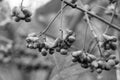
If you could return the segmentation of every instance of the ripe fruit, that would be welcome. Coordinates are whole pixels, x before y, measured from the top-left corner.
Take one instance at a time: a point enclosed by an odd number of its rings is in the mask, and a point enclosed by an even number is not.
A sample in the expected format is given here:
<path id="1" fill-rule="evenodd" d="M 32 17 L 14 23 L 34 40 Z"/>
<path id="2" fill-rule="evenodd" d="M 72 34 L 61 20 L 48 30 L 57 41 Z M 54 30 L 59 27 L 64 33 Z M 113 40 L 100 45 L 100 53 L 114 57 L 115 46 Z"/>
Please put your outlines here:
<path id="1" fill-rule="evenodd" d="M 27 17 L 29 18 L 25 18 L 25 22 L 31 22 L 31 17 Z"/>
<path id="2" fill-rule="evenodd" d="M 45 48 L 44 47 L 41 51 L 41 54 L 44 56 L 48 55 L 47 54 L 47 52 Z"/>
<path id="3" fill-rule="evenodd" d="M 26 18 L 31 17 L 32 13 L 27 9 L 23 8 L 22 11 L 24 14 Z"/>
<path id="4" fill-rule="evenodd" d="M 109 71 L 111 68 L 111 67 L 107 62 L 105 65 L 105 70 Z"/>
<path id="5" fill-rule="evenodd" d="M 60 52 L 62 55 L 67 55 L 68 51 L 65 49 L 61 49 Z"/>
<path id="6" fill-rule="evenodd" d="M 69 36 L 68 39 L 69 42 L 72 43 L 75 41 L 75 37 L 73 36 Z"/>
<path id="7" fill-rule="evenodd" d="M 107 65 L 108 63 L 111 67 L 115 66 L 115 61 L 113 59 L 109 59 L 107 62 Z"/>
<path id="8" fill-rule="evenodd" d="M 72 62 L 77 62 L 78 60 L 74 57 L 72 57 Z"/>
<path id="9" fill-rule="evenodd" d="M 52 54 L 50 55 L 54 54 L 54 48 L 50 48 L 49 50 L 49 54 Z"/>
<path id="10" fill-rule="evenodd" d="M 96 68 L 96 71 L 98 74 L 102 73 L 102 69 L 98 68 L 97 70 Z"/>
<path id="11" fill-rule="evenodd" d="M 19 22 L 21 19 L 17 17 L 16 16 L 14 20 L 17 22 Z"/>
<path id="12" fill-rule="evenodd" d="M 72 54 L 72 56 L 77 58 L 78 57 L 82 54 L 82 51 L 74 51 L 76 52 L 72 52 L 71 56 Z"/>
<path id="13" fill-rule="evenodd" d="M 90 67 L 86 64 L 82 64 L 81 62 L 81 67 L 86 68 Z"/>
<path id="14" fill-rule="evenodd" d="M 117 45 L 113 43 L 109 44 L 111 49 L 114 50 L 118 49 L 117 48 Z"/>
<path id="15" fill-rule="evenodd" d="M 119 60 L 115 59 L 115 63 L 117 66 L 120 62 Z"/>
<path id="16" fill-rule="evenodd" d="M 116 59 L 116 55 L 111 55 L 110 54 L 109 59 Z"/>
<path id="17" fill-rule="evenodd" d="M 103 61 L 101 60 L 99 60 L 98 63 L 99 68 L 104 69 L 105 66 Z"/>
<path id="18" fill-rule="evenodd" d="M 97 61 L 93 61 L 91 64 L 92 67 L 97 68 L 98 66 L 98 62 Z"/>

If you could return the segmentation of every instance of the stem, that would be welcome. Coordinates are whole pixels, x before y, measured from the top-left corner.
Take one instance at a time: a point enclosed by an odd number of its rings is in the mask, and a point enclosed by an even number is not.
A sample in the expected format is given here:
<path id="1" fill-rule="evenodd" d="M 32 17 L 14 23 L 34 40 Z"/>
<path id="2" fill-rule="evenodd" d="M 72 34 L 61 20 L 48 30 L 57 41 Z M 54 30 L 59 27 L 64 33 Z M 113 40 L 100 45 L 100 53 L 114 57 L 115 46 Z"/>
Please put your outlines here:
<path id="1" fill-rule="evenodd" d="M 117 1 L 115 4 L 115 8 L 113 14 L 112 13 L 112 18 L 110 22 L 112 24 L 115 16 L 117 5 Z M 108 33 L 107 32 L 110 28 L 110 26 L 108 25 L 104 33 Z"/>
<path id="2" fill-rule="evenodd" d="M 38 35 L 40 36 L 46 33 L 52 24 L 60 14 L 61 12 L 61 10 L 59 10 L 55 17 L 53 18 L 55 19 L 52 19 L 44 31 L 39 33 Z M 62 9 L 64 9 L 68 6 L 66 5 L 62 7 L 64 8 Z"/>
<path id="3" fill-rule="evenodd" d="M 85 45 L 86 43 L 87 34 L 88 26 L 87 26 L 85 30 L 84 40 L 83 47 L 84 52 L 86 49 Z"/>
<path id="4" fill-rule="evenodd" d="M 21 7 L 22 10 L 23 1 L 25 0 L 22 0 L 21 3 L 20 7 Z"/>
<path id="5" fill-rule="evenodd" d="M 75 8 L 83 12 L 85 12 L 89 15 L 93 17 L 98 19 L 111 27 L 112 27 L 117 30 L 120 31 L 120 27 L 113 24 L 112 24 L 103 18 L 97 15 L 83 9 L 84 8 L 78 7 L 77 6 L 77 5 L 69 3 L 70 2 L 64 1 L 64 3 L 72 7 L 73 8 Z"/>
<path id="6" fill-rule="evenodd" d="M 100 56 L 103 57 L 102 50 L 101 52 L 100 45 L 98 44 L 99 42 L 99 41 L 97 37 L 96 33 L 93 29 L 93 26 L 91 24 L 87 13 L 85 14 L 87 22 L 93 35 L 97 43 L 97 46 L 100 53 Z"/>
<path id="7" fill-rule="evenodd" d="M 61 35 L 61 39 L 63 39 L 63 10 L 64 4 L 63 6 L 64 1 L 65 0 L 61 1 L 61 23 L 60 27 Z"/>

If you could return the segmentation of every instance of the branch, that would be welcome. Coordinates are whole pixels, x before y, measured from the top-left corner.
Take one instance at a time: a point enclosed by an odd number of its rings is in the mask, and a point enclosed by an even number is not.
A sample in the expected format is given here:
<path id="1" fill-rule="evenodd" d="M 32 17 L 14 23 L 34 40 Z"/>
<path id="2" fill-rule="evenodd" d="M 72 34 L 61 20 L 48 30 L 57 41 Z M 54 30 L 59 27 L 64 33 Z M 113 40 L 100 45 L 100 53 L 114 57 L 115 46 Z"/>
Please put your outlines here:
<path id="1" fill-rule="evenodd" d="M 120 27 L 115 25 L 116 24 L 112 24 L 103 18 L 99 16 L 97 16 L 97 15 L 92 13 L 89 11 L 84 10 L 83 8 L 77 7 L 77 5 L 75 4 L 70 3 L 66 1 L 63 2 L 69 6 L 71 6 L 71 7 L 79 10 L 83 12 L 85 12 L 91 16 L 98 19 L 111 27 L 112 27 L 117 30 L 120 31 Z M 62 1 L 63 0 L 61 0 L 61 1 Z"/>

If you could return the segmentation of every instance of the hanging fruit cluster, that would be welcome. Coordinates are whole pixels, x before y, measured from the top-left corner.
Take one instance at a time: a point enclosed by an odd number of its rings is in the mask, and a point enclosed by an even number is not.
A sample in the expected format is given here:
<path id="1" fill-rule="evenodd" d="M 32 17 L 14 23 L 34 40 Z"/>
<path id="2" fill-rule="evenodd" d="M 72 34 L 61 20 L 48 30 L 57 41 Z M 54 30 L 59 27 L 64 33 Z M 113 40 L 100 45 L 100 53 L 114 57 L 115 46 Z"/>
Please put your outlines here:
<path id="1" fill-rule="evenodd" d="M 108 59 L 104 60 L 105 59 L 99 59 L 92 62 L 90 67 L 91 71 L 97 71 L 95 72 L 100 73 L 104 70 L 108 71 L 114 68 L 115 68 L 116 64 L 117 66 L 119 62 L 116 58 L 115 55 L 111 55 Z"/>
<path id="2" fill-rule="evenodd" d="M 75 33 L 74 35 L 72 31 L 69 31 L 67 35 L 64 39 L 57 38 L 53 44 L 54 45 L 49 45 L 45 42 L 42 42 L 42 44 L 39 40 L 38 36 L 34 33 L 29 34 L 27 38 L 26 39 L 27 43 L 27 47 L 33 49 L 38 49 L 39 51 L 39 53 L 40 51 L 42 55 L 45 56 L 49 53 L 49 54 L 53 54 L 56 50 L 56 52 L 60 52 L 62 55 L 66 55 L 68 52 L 68 50 L 74 42 L 75 40 Z"/>
<path id="3" fill-rule="evenodd" d="M 71 53 L 72 57 L 72 61 L 75 62 L 77 62 L 81 64 L 81 67 L 86 68 L 88 68 L 90 65 L 92 61 L 96 60 L 96 57 L 93 55 L 80 50 L 81 51 L 76 51 Z"/>
<path id="4" fill-rule="evenodd" d="M 24 20 L 26 22 L 30 22 L 31 20 L 32 13 L 26 8 L 21 7 L 23 8 L 19 7 L 14 7 L 12 11 L 12 17 L 14 17 L 14 20 L 17 22 L 21 21 L 19 20 Z"/>
<path id="5" fill-rule="evenodd" d="M 117 48 L 117 38 L 115 36 L 111 36 L 104 34 L 103 35 L 104 41 L 100 44 L 103 49 L 106 50 L 116 50 Z"/>
<path id="6" fill-rule="evenodd" d="M 77 62 L 81 64 L 81 67 L 86 68 L 90 68 L 90 69 L 92 72 L 95 71 L 98 73 L 100 73 L 104 70 L 108 71 L 114 68 L 115 68 L 116 65 L 118 65 L 119 61 L 117 60 L 115 55 L 110 55 L 108 58 L 104 59 L 105 58 L 97 59 L 94 55 L 87 53 L 82 52 L 84 51 L 74 51 L 76 52 L 72 52 L 72 60 L 73 62 Z"/>

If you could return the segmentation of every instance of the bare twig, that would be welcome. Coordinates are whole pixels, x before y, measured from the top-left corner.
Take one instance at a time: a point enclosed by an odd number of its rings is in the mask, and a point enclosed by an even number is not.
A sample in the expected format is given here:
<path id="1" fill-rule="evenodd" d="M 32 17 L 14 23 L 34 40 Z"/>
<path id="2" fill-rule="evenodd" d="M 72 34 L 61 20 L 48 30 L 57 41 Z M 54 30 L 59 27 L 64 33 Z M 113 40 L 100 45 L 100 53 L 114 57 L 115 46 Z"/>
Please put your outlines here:
<path id="1" fill-rule="evenodd" d="M 87 13 L 85 14 L 87 22 L 93 35 L 97 43 L 97 46 L 100 53 L 100 56 L 103 57 L 103 56 L 99 43 L 98 45 L 99 41 L 97 37 L 96 33 L 93 29 L 93 26 L 91 24 Z"/>
<path id="2" fill-rule="evenodd" d="M 38 35 L 40 36 L 44 34 L 45 34 L 52 24 L 60 14 L 61 12 L 61 10 L 59 10 L 55 17 L 53 18 L 55 19 L 52 19 L 44 31 L 39 33 Z M 68 6 L 66 5 L 62 8 L 64 9 Z"/>
<path id="3" fill-rule="evenodd" d="M 64 3 L 72 7 L 73 8 L 75 8 L 83 12 L 85 12 L 89 15 L 93 17 L 98 19 L 111 27 L 112 27 L 117 30 L 120 31 L 120 27 L 113 24 L 112 24 L 103 18 L 97 15 L 85 10 L 85 9 L 82 8 L 77 6 L 76 4 L 72 4 L 66 1 L 64 1 Z"/>
<path id="4" fill-rule="evenodd" d="M 117 1 L 115 4 L 115 8 L 113 14 L 112 12 L 112 17 L 110 23 L 114 23 L 113 22 L 115 16 L 118 3 Z M 108 33 L 107 32 L 110 28 L 110 26 L 108 25 L 104 33 Z"/>

